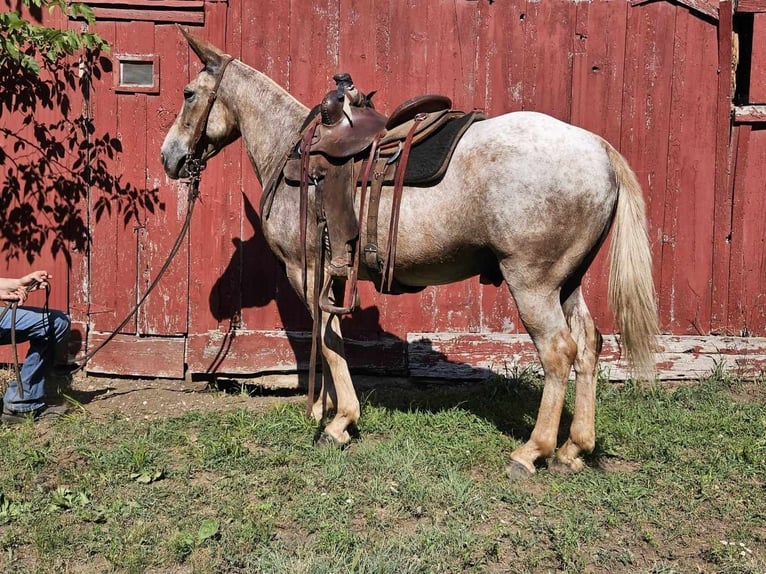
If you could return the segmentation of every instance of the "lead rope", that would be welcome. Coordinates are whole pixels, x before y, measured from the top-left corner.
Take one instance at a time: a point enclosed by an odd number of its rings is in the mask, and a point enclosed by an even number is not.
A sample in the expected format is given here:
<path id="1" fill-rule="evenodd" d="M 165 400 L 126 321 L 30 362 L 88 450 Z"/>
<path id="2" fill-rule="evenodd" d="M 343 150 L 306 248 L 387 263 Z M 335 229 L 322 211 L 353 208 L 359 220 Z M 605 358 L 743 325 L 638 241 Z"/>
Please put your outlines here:
<path id="1" fill-rule="evenodd" d="M 201 168 L 199 160 L 192 159 L 188 169 L 190 173 L 189 186 L 189 191 L 187 199 L 187 214 L 184 223 L 174 244 L 162 267 L 145 292 L 129 313 L 117 327 L 94 349 L 83 357 L 80 363 L 71 373 L 75 373 L 85 368 L 88 361 L 118 334 L 133 317 L 165 273 L 179 249 L 189 229 L 195 203 L 199 195 L 199 187 Z"/>

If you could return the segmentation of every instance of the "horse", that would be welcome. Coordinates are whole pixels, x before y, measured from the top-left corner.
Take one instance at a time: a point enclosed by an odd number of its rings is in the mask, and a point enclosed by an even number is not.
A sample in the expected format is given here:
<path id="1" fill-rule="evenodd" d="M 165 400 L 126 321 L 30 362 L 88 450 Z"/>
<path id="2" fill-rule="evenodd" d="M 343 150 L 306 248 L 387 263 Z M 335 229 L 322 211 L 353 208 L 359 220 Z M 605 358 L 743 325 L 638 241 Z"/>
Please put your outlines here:
<path id="1" fill-rule="evenodd" d="M 624 157 L 600 136 L 540 113 L 519 110 L 472 124 L 462 137 L 441 180 L 430 189 L 404 188 L 401 199 L 394 278 L 401 284 L 417 288 L 446 284 L 477 276 L 497 276 L 509 288 L 525 328 L 534 343 L 545 376 L 538 414 L 529 439 L 511 453 L 505 472 L 512 481 L 531 476 L 536 470 L 535 461 L 547 460 L 550 471 L 577 472 L 585 467 L 583 456 L 595 448 L 596 365 L 603 341 L 585 302 L 581 285 L 584 274 L 611 232 L 608 299 L 618 327 L 622 352 L 636 378 L 653 377 L 658 323 L 644 200 L 639 182 Z M 262 214 L 262 231 L 271 250 L 283 264 L 288 279 L 318 324 L 323 368 L 322 387 L 309 412 L 323 428 L 320 441 L 341 446 L 348 445 L 360 416 L 360 405 L 344 355 L 339 316 L 314 307 L 314 259 L 310 255 L 303 269 L 298 187 L 281 176 L 285 156 L 297 142 L 309 109 L 266 75 L 182 29 L 186 41 L 205 66 L 183 90 L 183 104 L 161 147 L 161 161 L 169 179 L 187 178 L 224 148 L 240 137 L 263 189 L 273 188 L 268 215 Z M 575 402 L 568 439 L 557 450 L 557 436 L 571 369 L 575 372 Z M 381 245 L 387 245 L 387 220 L 391 212 L 391 188 L 384 188 L 379 210 Z M 310 252 L 317 249 L 316 232 L 310 225 L 304 240 Z M 359 280 L 368 279 L 360 268 Z"/>

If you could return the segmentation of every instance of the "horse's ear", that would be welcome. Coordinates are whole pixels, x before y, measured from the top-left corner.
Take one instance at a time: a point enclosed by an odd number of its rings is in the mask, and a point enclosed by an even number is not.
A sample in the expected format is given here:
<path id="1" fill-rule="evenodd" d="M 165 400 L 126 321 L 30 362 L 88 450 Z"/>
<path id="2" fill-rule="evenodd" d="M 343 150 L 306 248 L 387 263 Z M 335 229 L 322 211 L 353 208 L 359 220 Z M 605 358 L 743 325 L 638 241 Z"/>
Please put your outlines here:
<path id="1" fill-rule="evenodd" d="M 221 61 L 223 55 L 221 51 L 207 41 L 197 38 L 179 25 L 177 27 L 187 41 L 189 45 L 205 66 L 210 69 L 216 68 Z"/>

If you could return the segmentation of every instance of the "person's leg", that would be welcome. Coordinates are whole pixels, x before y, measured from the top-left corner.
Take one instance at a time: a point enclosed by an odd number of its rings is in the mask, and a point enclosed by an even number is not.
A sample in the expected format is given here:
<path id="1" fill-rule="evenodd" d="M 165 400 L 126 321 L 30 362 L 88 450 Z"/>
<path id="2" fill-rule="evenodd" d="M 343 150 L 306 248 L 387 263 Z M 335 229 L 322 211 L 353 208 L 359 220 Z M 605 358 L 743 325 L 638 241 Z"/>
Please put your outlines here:
<path id="1" fill-rule="evenodd" d="M 18 382 L 14 380 L 9 384 L 4 397 L 4 410 L 20 413 L 32 412 L 45 406 L 44 396 L 45 378 L 53 366 L 57 348 L 66 344 L 71 322 L 68 316 L 61 311 L 27 307 L 19 307 L 16 313 L 16 341 L 20 343 L 29 341 L 30 347 L 20 371 L 23 387 L 23 399 L 19 391 Z M 11 311 L 8 311 L 0 322 L 0 344 L 9 344 L 11 340 Z"/>

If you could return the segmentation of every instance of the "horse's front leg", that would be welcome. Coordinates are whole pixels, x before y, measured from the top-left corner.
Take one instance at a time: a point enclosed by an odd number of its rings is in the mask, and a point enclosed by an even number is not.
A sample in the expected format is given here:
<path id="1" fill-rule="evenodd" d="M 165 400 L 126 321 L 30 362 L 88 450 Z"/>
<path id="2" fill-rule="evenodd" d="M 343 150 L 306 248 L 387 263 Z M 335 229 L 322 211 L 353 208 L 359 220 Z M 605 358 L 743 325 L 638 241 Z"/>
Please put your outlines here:
<path id="1" fill-rule="evenodd" d="M 321 350 L 324 361 L 323 369 L 325 374 L 322 391 L 317 402 L 321 403 L 325 394 L 335 405 L 336 409 L 335 416 L 325 428 L 319 443 L 331 442 L 339 447 L 348 443 L 352 439 L 348 429 L 355 426 L 360 416 L 360 404 L 353 385 L 345 356 L 343 339 L 340 328 L 340 322 L 337 315 L 326 313 L 320 313 L 321 319 Z M 322 414 L 326 414 L 320 403 L 319 410 Z M 314 407 L 314 417 L 317 413 L 317 403 Z M 326 377 L 328 369 L 331 377 Z"/>
<path id="2" fill-rule="evenodd" d="M 334 410 L 337 399 L 335 390 L 332 379 L 332 375 L 326 361 L 322 361 L 322 382 L 320 391 L 315 400 L 312 406 L 312 416 L 317 422 L 321 423 L 328 415 L 330 411 Z"/>

